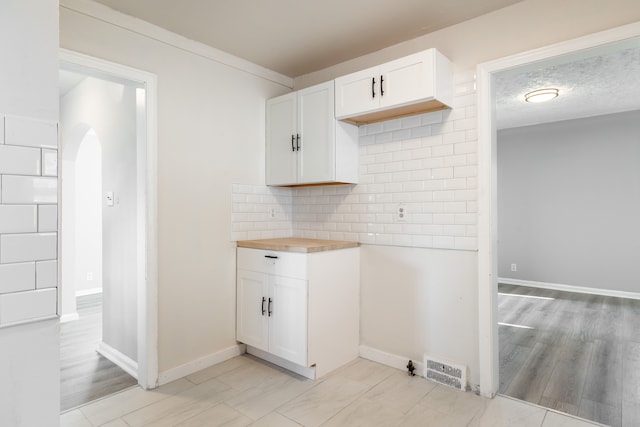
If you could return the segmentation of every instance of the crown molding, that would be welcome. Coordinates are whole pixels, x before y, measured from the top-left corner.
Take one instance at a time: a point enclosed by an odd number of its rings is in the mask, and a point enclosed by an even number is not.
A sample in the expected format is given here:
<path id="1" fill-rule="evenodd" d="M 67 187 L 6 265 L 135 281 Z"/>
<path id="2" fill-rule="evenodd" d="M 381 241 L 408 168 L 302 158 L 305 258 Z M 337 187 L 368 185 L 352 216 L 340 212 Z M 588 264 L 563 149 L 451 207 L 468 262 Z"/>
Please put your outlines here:
<path id="1" fill-rule="evenodd" d="M 293 78 L 281 74 L 205 44 L 192 40 L 140 19 L 122 13 L 103 5 L 90 0 L 60 0 L 60 8 L 67 9 L 121 28 L 143 36 L 225 65 L 246 73 L 274 82 L 289 88 L 293 88 Z"/>

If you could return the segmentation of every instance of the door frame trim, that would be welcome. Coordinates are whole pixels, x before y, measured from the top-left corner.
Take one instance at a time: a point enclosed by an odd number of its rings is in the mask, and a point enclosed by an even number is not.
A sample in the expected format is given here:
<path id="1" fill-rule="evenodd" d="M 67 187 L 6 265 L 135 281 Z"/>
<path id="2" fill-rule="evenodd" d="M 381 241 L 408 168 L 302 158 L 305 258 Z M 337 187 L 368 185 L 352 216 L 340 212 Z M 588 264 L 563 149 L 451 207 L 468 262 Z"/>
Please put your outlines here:
<path id="1" fill-rule="evenodd" d="M 157 207 L 157 177 L 158 173 L 157 158 L 157 76 L 151 73 L 65 49 L 60 48 L 59 53 L 60 67 L 66 69 L 78 69 L 85 72 L 93 70 L 98 76 L 105 75 L 138 83 L 145 87 L 146 109 L 146 139 L 142 148 L 145 154 L 144 189 L 146 211 L 144 216 L 145 230 L 145 242 L 139 249 L 138 254 L 144 253 L 144 269 L 138 268 L 138 294 L 137 317 L 138 355 L 138 384 L 145 389 L 151 389 L 158 386 L 158 234 Z"/>
<path id="2" fill-rule="evenodd" d="M 493 74 L 526 64 L 614 42 L 640 37 L 640 23 L 634 23 L 563 42 L 479 64 L 477 68 L 478 154 L 478 175 L 479 203 L 478 226 L 478 280 L 479 364 L 480 394 L 486 397 L 492 397 L 497 393 L 499 384 L 497 306 L 497 191 L 497 160 L 495 118 L 495 106 L 492 82 Z"/>

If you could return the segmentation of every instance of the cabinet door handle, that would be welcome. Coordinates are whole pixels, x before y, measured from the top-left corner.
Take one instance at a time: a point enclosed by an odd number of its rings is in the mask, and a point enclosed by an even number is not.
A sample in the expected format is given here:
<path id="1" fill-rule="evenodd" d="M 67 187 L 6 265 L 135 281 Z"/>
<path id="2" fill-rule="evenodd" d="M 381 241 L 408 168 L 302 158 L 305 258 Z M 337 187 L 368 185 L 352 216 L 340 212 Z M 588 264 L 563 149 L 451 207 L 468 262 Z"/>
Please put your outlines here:
<path id="1" fill-rule="evenodd" d="M 296 151 L 299 151 L 300 149 L 300 136 L 301 135 L 297 134 L 296 139 Z"/>
<path id="2" fill-rule="evenodd" d="M 384 92 L 383 83 L 384 82 L 383 75 L 381 75 L 380 78 L 380 87 L 381 97 L 384 96 Z"/>
<path id="3" fill-rule="evenodd" d="M 278 256 L 272 255 L 264 255 L 265 258 L 274 259 L 278 259 Z"/>
<path id="4" fill-rule="evenodd" d="M 291 142 L 292 150 L 292 151 L 296 151 L 295 148 L 294 144 L 295 138 L 296 137 L 292 134 Z"/>
<path id="5" fill-rule="evenodd" d="M 271 298 L 269 298 L 268 301 L 268 316 L 270 317 L 272 313 L 271 306 L 272 302 L 273 302 Z"/>
<path id="6" fill-rule="evenodd" d="M 376 77 L 372 78 L 372 83 L 371 87 L 372 93 L 372 98 L 375 98 L 375 78 Z"/>
<path id="7" fill-rule="evenodd" d="M 266 301 L 265 297 L 262 297 L 261 308 L 261 314 L 264 315 L 265 313 L 265 309 L 264 305 Z"/>

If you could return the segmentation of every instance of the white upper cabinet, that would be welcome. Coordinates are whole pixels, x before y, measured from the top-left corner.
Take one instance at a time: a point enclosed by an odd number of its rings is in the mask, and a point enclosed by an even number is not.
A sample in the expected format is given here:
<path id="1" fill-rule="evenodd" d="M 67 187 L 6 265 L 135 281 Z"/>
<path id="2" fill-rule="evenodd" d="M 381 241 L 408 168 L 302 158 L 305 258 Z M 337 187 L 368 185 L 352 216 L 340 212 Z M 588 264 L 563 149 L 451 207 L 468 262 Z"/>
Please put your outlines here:
<path id="1" fill-rule="evenodd" d="M 332 81 L 268 100 L 266 106 L 266 185 L 287 186 L 326 183 L 356 183 L 358 166 L 357 128 L 351 124 L 340 122 L 335 119 L 334 108 L 334 82 Z"/>
<path id="2" fill-rule="evenodd" d="M 360 125 L 415 114 L 449 108 L 452 104 L 453 93 L 452 68 L 451 62 L 434 48 L 377 66 L 335 79 L 335 111 L 337 119 Z"/>
<path id="3" fill-rule="evenodd" d="M 266 177 L 267 185 L 274 185 L 271 183 L 295 183 L 297 179 L 297 164 L 298 154 L 296 150 L 297 120 L 297 94 L 293 92 L 267 101 L 266 112 Z"/>

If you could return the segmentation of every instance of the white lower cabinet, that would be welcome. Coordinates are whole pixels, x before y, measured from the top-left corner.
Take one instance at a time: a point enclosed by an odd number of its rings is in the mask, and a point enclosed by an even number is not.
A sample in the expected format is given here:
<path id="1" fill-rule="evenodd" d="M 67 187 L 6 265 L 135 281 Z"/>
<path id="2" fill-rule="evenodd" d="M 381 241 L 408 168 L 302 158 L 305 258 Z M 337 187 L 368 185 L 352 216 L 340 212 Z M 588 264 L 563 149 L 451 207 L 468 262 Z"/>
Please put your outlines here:
<path id="1" fill-rule="evenodd" d="M 306 366 L 307 360 L 307 334 L 306 327 L 307 305 L 307 280 L 269 275 L 252 271 L 238 269 L 238 299 L 237 340 L 297 364 Z"/>
<path id="2" fill-rule="evenodd" d="M 308 254 L 273 251 L 247 248 L 237 248 L 237 340 L 248 346 L 248 352 L 295 371 L 310 378 L 317 378 L 358 357 L 359 339 L 359 248 L 352 248 Z"/>

